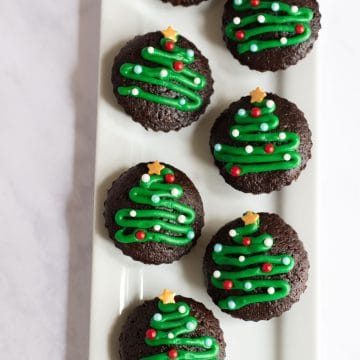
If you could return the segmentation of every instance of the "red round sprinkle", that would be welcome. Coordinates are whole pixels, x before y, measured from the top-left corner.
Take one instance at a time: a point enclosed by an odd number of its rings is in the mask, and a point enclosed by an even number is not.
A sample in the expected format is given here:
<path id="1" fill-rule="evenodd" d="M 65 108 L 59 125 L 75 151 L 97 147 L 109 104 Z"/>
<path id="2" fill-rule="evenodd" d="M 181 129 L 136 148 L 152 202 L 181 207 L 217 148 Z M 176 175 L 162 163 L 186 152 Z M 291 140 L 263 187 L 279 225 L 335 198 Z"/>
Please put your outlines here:
<path id="1" fill-rule="evenodd" d="M 241 170 L 239 166 L 233 166 L 230 171 L 231 175 L 235 177 L 236 177 L 240 176 L 241 172 Z"/>
<path id="2" fill-rule="evenodd" d="M 165 177 L 165 182 L 170 184 L 175 182 L 175 176 L 172 174 L 166 174 Z"/>
<path id="3" fill-rule="evenodd" d="M 272 267 L 273 268 L 271 263 L 264 263 L 262 266 L 262 271 L 266 273 L 268 273 L 272 271 Z"/>
<path id="4" fill-rule="evenodd" d="M 299 24 L 295 26 L 295 32 L 298 34 L 303 34 L 305 30 L 305 27 L 301 24 Z"/>
<path id="5" fill-rule="evenodd" d="M 168 51 L 173 51 L 175 47 L 175 45 L 173 41 L 166 41 L 165 44 L 165 49 Z"/>
<path id="6" fill-rule="evenodd" d="M 152 329 L 148 329 L 146 332 L 146 338 L 151 339 L 151 340 L 156 338 L 157 333 L 156 330 Z"/>
<path id="7" fill-rule="evenodd" d="M 171 359 L 176 359 L 178 357 L 178 353 L 176 349 L 173 349 L 168 352 L 168 357 Z"/>
<path id="8" fill-rule="evenodd" d="M 173 63 L 173 67 L 175 71 L 179 71 L 178 72 L 183 70 L 184 66 L 184 63 L 180 61 L 177 61 Z"/>
<path id="9" fill-rule="evenodd" d="M 243 40 L 245 37 L 245 31 L 241 30 L 237 30 L 239 31 L 236 31 L 235 35 L 238 40 Z"/>
<path id="10" fill-rule="evenodd" d="M 248 237 L 244 237 L 242 240 L 242 244 L 245 246 L 250 246 L 251 244 L 251 239 Z"/>
<path id="11" fill-rule="evenodd" d="M 255 107 L 251 109 L 251 116 L 256 118 L 261 116 L 261 109 L 257 107 Z"/>
<path id="12" fill-rule="evenodd" d="M 260 0 L 251 0 L 251 5 L 255 7 L 260 5 Z"/>
<path id="13" fill-rule="evenodd" d="M 274 152 L 275 148 L 273 144 L 266 144 L 264 147 L 265 152 L 268 154 L 272 154 Z"/>
<path id="14" fill-rule="evenodd" d="M 140 240 L 140 241 L 145 239 L 146 235 L 144 231 L 140 230 L 141 231 L 137 231 L 135 234 L 136 239 L 139 240 Z"/>
<path id="15" fill-rule="evenodd" d="M 223 287 L 225 290 L 229 290 L 233 288 L 233 282 L 230 280 L 225 280 L 223 283 Z"/>

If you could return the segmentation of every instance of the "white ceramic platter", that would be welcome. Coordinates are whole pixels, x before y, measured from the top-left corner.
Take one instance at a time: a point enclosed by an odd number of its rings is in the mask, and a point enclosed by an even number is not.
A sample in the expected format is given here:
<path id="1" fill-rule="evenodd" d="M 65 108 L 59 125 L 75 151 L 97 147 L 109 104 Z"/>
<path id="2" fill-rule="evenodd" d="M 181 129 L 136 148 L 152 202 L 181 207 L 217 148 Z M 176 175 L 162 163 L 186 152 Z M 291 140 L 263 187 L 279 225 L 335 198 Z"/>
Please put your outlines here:
<path id="1" fill-rule="evenodd" d="M 223 4 L 222 0 L 211 0 L 201 5 L 187 8 L 173 7 L 158 0 L 103 0 L 100 57 L 100 75 L 98 109 L 95 211 L 94 224 L 90 360 L 118 360 L 118 338 L 122 322 L 130 310 L 144 299 L 150 299 L 158 295 L 165 286 L 184 295 L 197 299 L 213 310 L 216 316 L 220 319 L 227 343 L 227 359 L 268 360 L 317 360 L 316 259 L 317 209 L 316 194 L 316 142 L 312 159 L 298 181 L 283 191 L 269 195 L 246 195 L 233 189 L 224 182 L 213 162 L 208 145 L 209 131 L 215 119 L 228 105 L 259 85 L 267 91 L 273 91 L 295 102 L 305 112 L 316 140 L 317 85 L 316 50 L 296 66 L 284 72 L 274 74 L 251 71 L 234 60 L 223 44 L 220 28 Z M 218 228 L 248 210 L 277 212 L 297 230 L 310 255 L 311 267 L 309 286 L 301 301 L 279 319 L 257 323 L 235 320 L 219 311 L 208 296 L 204 287 L 201 270 L 203 253 L 207 243 Z M 123 255 L 108 238 L 104 227 L 102 214 L 106 191 L 117 176 L 124 170 L 142 161 L 146 162 L 155 159 L 172 164 L 185 172 L 197 186 L 203 198 L 206 215 L 206 224 L 201 238 L 195 249 L 181 260 L 170 265 L 146 266 Z M 215 82 L 215 92 L 205 115 L 195 124 L 178 132 L 160 133 L 145 130 L 127 116 L 117 104 L 113 95 L 110 77 L 113 59 L 121 47 L 136 35 L 166 28 L 169 24 L 196 44 L 209 59 Z"/>

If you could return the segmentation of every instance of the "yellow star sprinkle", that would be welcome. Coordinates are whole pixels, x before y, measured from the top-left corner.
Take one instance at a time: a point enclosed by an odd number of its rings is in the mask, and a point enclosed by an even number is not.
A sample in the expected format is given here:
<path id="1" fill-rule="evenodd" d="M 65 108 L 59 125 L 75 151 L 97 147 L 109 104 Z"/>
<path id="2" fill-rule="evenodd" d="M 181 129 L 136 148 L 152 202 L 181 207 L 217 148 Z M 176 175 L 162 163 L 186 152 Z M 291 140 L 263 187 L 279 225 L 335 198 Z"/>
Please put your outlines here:
<path id="1" fill-rule="evenodd" d="M 173 40 L 175 42 L 177 41 L 178 37 L 178 32 L 175 30 L 170 26 L 166 29 L 161 31 L 165 38 L 167 38 Z"/>
<path id="2" fill-rule="evenodd" d="M 176 303 L 175 299 L 176 293 L 169 291 L 171 290 L 166 289 L 165 288 L 163 292 L 159 297 L 159 298 L 163 303 L 164 304 L 174 304 Z"/>
<path id="3" fill-rule="evenodd" d="M 147 165 L 148 169 L 149 169 L 148 172 L 149 175 L 160 175 L 162 170 L 166 167 L 159 162 L 160 161 L 156 161 L 153 163 L 151 163 Z"/>
<path id="4" fill-rule="evenodd" d="M 261 88 L 257 87 L 256 89 L 251 92 L 250 91 L 251 99 L 251 103 L 258 103 L 262 102 L 267 95 Z"/>
<path id="5" fill-rule="evenodd" d="M 245 226 L 253 224 L 257 222 L 259 218 L 259 215 L 251 211 L 249 211 L 241 218 L 245 224 Z"/>

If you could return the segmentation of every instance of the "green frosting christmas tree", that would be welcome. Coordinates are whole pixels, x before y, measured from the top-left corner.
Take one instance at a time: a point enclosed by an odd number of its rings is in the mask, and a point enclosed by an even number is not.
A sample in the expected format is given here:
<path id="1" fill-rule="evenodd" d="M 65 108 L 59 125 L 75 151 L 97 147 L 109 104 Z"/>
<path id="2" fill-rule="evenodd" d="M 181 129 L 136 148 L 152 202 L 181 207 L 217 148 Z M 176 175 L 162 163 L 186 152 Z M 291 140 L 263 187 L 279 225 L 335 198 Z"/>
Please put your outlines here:
<path id="1" fill-rule="evenodd" d="M 195 222 L 196 215 L 194 210 L 189 206 L 178 201 L 183 195 L 183 188 L 179 185 L 175 183 L 175 176 L 172 170 L 157 162 L 148 165 L 149 172 L 142 176 L 138 186 L 131 189 L 129 193 L 130 198 L 134 203 L 152 207 L 154 209 L 129 209 L 127 208 L 118 210 L 115 216 L 115 221 L 120 228 L 115 234 L 115 238 L 118 242 L 125 243 L 147 242 L 152 241 L 171 245 L 182 246 L 186 245 L 194 239 L 195 235 L 194 231 L 191 225 Z"/>
<path id="2" fill-rule="evenodd" d="M 266 99 L 267 94 L 258 88 L 251 93 L 251 102 L 254 106 L 249 110 L 239 109 L 235 117 L 235 124 L 229 128 L 229 134 L 231 139 L 236 141 L 240 144 L 236 146 L 225 144 L 215 144 L 214 149 L 214 156 L 216 160 L 225 163 L 226 170 L 233 176 L 238 176 L 250 173 L 255 173 L 272 171 L 277 170 L 288 170 L 298 167 L 301 163 L 301 156 L 297 150 L 300 144 L 300 138 L 298 134 L 291 132 L 276 131 L 280 123 L 279 119 L 274 113 L 276 109 L 275 101 Z"/>
<path id="3" fill-rule="evenodd" d="M 120 68 L 120 74 L 125 78 L 166 88 L 180 95 L 175 98 L 153 94 L 144 90 L 140 86 L 119 87 L 118 92 L 120 95 L 141 98 L 148 101 L 172 107 L 185 112 L 190 111 L 194 111 L 200 108 L 203 102 L 199 92 L 205 88 L 206 84 L 206 78 L 202 75 L 190 69 L 188 65 L 192 64 L 195 60 L 195 52 L 191 49 L 183 49 L 177 45 L 178 37 L 178 33 L 170 27 L 162 32 L 164 37 L 160 43 L 160 49 L 150 46 L 143 49 L 141 55 L 143 59 L 158 66 L 151 67 L 139 64 L 125 63 Z"/>
<path id="4" fill-rule="evenodd" d="M 226 26 L 225 30 L 227 37 L 239 43 L 237 50 L 241 54 L 248 52 L 256 53 L 268 49 L 295 45 L 303 42 L 309 39 L 312 32 L 310 23 L 314 15 L 312 9 L 305 7 L 300 8 L 295 5 L 290 5 L 286 3 L 277 1 L 249 0 L 233 0 L 233 9 L 240 12 L 250 12 L 249 16 L 239 17 L 234 17 L 233 21 Z M 260 38 L 263 35 L 268 35 L 266 40 Z M 271 39 L 268 34 L 275 34 Z M 279 39 L 278 35 L 279 33 L 283 34 Z"/>
<path id="5" fill-rule="evenodd" d="M 220 309 L 229 310 L 238 310 L 253 303 L 268 302 L 280 299 L 286 297 L 290 292 L 291 288 L 288 281 L 280 279 L 271 279 L 276 275 L 289 273 L 294 268 L 294 259 L 290 256 L 286 254 L 280 255 L 272 255 L 268 254 L 274 243 L 272 236 L 268 234 L 259 234 L 260 218 L 258 214 L 249 211 L 242 218 L 245 226 L 229 230 L 229 235 L 234 243 L 230 245 L 215 244 L 212 256 L 213 261 L 219 268 L 212 273 L 211 282 L 214 287 L 227 291 L 229 295 L 218 302 Z M 232 290 L 239 290 L 243 291 L 243 295 L 231 295 Z"/>
<path id="6" fill-rule="evenodd" d="M 150 323 L 151 328 L 146 331 L 145 341 L 148 346 L 155 347 L 167 346 L 171 349 L 164 353 L 142 358 L 139 360 L 164 360 L 173 359 L 184 360 L 197 359 L 218 360 L 219 346 L 215 338 L 210 336 L 194 337 L 187 337 L 197 329 L 198 325 L 197 319 L 191 315 L 189 305 L 185 302 L 176 303 L 175 298 L 175 294 L 168 290 L 164 290 L 163 294 L 159 296 L 160 300 L 158 304 L 159 312 L 154 314 Z M 202 351 L 194 350 L 190 350 L 178 349 L 183 346 L 196 349 L 203 349 Z"/>

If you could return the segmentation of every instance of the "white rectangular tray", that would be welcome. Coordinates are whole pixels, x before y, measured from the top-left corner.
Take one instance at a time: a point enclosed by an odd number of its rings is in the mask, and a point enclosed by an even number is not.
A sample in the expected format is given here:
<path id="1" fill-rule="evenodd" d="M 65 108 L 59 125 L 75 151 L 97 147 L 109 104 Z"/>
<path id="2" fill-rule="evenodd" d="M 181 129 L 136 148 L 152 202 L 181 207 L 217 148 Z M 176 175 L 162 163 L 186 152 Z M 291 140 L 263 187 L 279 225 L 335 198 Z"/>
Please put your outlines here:
<path id="1" fill-rule="evenodd" d="M 274 74 L 251 71 L 234 60 L 223 44 L 221 32 L 221 20 L 223 1 L 211 0 L 201 5 L 187 8 L 173 7 L 158 0 L 103 0 L 102 9 L 98 111 L 95 209 L 94 226 L 90 354 L 90 360 L 118 360 L 118 338 L 122 322 L 129 309 L 143 300 L 157 296 L 163 288 L 167 287 L 186 296 L 193 297 L 212 309 L 221 322 L 227 344 L 227 359 L 276 360 L 317 360 L 316 257 L 317 212 L 316 189 L 316 144 L 314 149 L 313 158 L 299 180 L 283 191 L 269 195 L 254 196 L 235 191 L 224 182 L 213 162 L 208 145 L 209 130 L 217 116 L 231 103 L 259 85 L 267 91 L 273 91 L 295 102 L 305 112 L 316 139 L 317 56 L 315 51 L 296 66 L 284 72 Z M 204 287 L 201 269 L 203 253 L 207 243 L 218 228 L 250 209 L 257 211 L 270 211 L 278 213 L 297 230 L 310 255 L 311 271 L 307 290 L 298 304 L 280 318 L 266 322 L 254 323 L 235 320 L 219 311 L 208 296 Z M 149 161 L 154 159 L 170 163 L 182 170 L 193 180 L 203 197 L 206 215 L 206 222 L 201 239 L 195 249 L 181 260 L 170 265 L 148 266 L 133 261 L 121 253 L 108 238 L 103 223 L 103 204 L 107 190 L 115 178 L 124 170 L 142 161 Z M 110 80 L 113 59 L 122 46 L 136 35 L 165 28 L 170 25 L 195 43 L 209 59 L 215 81 L 215 92 L 207 112 L 197 123 L 180 131 L 165 134 L 146 131 L 122 111 L 115 101 Z"/>

